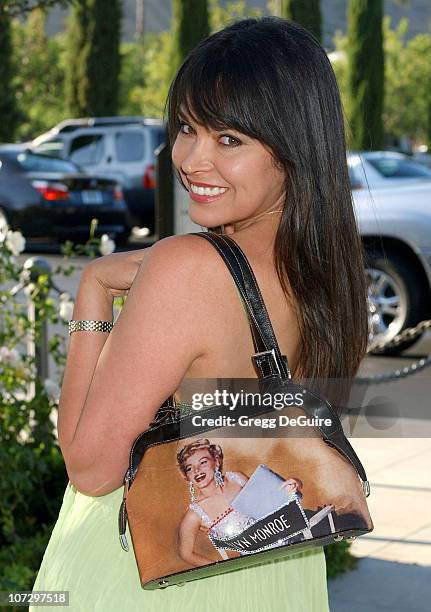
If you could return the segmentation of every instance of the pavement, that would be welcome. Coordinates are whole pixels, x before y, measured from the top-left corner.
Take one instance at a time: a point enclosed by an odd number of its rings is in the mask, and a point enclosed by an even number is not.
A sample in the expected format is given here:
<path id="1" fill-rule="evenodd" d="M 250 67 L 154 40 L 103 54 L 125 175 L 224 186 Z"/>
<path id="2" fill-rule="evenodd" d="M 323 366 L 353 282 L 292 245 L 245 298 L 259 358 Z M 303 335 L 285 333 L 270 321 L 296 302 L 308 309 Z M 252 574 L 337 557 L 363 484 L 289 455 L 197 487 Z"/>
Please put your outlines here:
<path id="1" fill-rule="evenodd" d="M 359 558 L 357 568 L 329 581 L 330 612 L 431 612 L 431 438 L 374 437 L 350 439 L 366 469 L 371 486 L 371 494 L 368 500 L 370 512 L 374 523 L 374 531 L 357 539 L 352 546 L 352 553 Z M 405 360 L 414 355 L 418 357 L 431 353 L 431 337 L 429 335 L 401 358 Z M 398 367 L 398 358 L 385 359 L 386 365 L 382 366 L 381 357 L 378 370 L 389 371 Z M 416 376 L 431 378 L 431 368 Z M 369 369 L 376 373 L 371 357 L 367 359 Z"/>

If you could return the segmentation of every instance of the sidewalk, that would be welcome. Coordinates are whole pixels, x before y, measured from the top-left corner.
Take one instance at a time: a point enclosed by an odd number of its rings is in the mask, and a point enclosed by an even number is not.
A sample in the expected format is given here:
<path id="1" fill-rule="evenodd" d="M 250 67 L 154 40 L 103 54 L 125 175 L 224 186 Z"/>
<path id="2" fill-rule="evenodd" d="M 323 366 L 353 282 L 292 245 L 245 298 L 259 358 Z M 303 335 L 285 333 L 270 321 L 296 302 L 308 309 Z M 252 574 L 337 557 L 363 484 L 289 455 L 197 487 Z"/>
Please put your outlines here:
<path id="1" fill-rule="evenodd" d="M 330 612 L 429 612 L 431 608 L 431 438 L 401 439 L 397 438 L 375 439 L 351 439 L 351 442 L 366 467 L 371 485 L 371 494 L 368 500 L 375 527 L 372 533 L 355 541 L 352 547 L 353 554 L 359 558 L 357 568 L 329 582 Z"/>

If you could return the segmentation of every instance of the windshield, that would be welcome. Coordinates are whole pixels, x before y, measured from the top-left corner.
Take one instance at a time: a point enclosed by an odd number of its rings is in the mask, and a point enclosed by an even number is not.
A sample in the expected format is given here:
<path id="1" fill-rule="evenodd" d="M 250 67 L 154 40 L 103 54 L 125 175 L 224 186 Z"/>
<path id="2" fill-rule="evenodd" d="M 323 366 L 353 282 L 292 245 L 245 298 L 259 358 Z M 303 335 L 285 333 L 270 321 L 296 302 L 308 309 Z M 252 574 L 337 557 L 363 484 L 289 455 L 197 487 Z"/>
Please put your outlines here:
<path id="1" fill-rule="evenodd" d="M 67 173 L 73 173 L 80 172 L 80 168 L 75 164 L 65 160 L 58 158 L 41 155 L 26 151 L 20 153 L 16 156 L 16 160 L 24 170 L 32 172 Z"/>
<path id="2" fill-rule="evenodd" d="M 383 156 L 381 157 L 367 157 L 367 161 L 383 176 L 386 178 L 424 178 L 431 179 L 431 170 L 420 164 L 407 159 Z"/>

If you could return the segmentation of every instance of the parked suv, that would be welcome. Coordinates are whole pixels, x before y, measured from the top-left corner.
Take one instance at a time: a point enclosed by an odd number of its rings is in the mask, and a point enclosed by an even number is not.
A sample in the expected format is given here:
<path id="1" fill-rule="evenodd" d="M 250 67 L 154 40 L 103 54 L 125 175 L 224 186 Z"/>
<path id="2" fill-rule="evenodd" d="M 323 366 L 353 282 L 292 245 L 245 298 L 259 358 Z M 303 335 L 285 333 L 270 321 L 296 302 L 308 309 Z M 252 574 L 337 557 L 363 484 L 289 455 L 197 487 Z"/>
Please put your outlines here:
<path id="1" fill-rule="evenodd" d="M 131 224 L 149 228 L 151 234 L 155 228 L 154 200 L 155 194 L 155 149 L 165 140 L 165 130 L 162 120 L 137 116 L 135 117 L 108 117 L 75 119 L 63 121 L 53 128 L 35 139 L 30 145 L 33 151 L 48 155 L 55 155 L 71 161 L 83 168 L 87 173 L 114 179 L 122 184 L 124 195 L 130 214 Z"/>
<path id="2" fill-rule="evenodd" d="M 367 152 L 349 152 L 348 165 L 356 214 L 363 242 L 368 257 L 367 270 L 369 281 L 369 297 L 375 311 L 372 319 L 372 330 L 376 341 L 388 342 L 406 328 L 415 326 L 422 320 L 431 318 L 431 171 L 401 154 L 382 151 Z M 385 350 L 385 354 L 397 354 L 415 343 L 418 338 L 406 340 L 395 348 Z"/>

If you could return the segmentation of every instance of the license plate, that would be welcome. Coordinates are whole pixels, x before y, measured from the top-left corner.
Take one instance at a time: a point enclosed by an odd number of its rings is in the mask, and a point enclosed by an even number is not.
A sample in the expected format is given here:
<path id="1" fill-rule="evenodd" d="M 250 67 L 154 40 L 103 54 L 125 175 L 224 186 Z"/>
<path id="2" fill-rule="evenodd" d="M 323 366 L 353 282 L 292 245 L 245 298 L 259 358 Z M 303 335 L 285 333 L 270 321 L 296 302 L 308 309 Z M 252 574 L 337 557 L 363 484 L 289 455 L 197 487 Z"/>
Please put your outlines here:
<path id="1" fill-rule="evenodd" d="M 81 192 L 82 200 L 83 204 L 99 204 L 103 203 L 103 195 L 101 191 L 95 190 L 85 190 Z"/>

